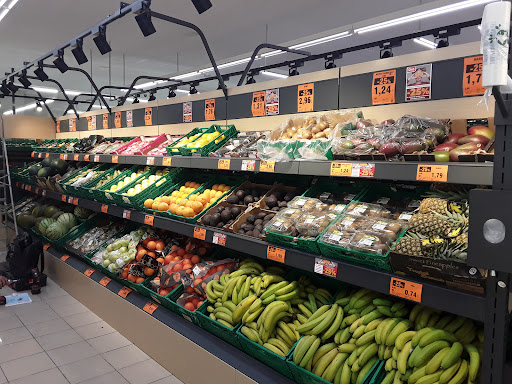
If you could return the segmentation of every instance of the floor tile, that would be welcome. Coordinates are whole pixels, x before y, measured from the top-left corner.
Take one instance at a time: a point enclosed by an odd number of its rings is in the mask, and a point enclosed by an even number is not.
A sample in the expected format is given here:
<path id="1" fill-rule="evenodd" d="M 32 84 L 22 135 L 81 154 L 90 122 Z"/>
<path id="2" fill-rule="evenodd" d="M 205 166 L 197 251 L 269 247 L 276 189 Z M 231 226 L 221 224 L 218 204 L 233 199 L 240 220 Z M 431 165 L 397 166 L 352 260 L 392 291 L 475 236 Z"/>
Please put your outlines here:
<path id="1" fill-rule="evenodd" d="M 53 286 L 42 287 L 41 293 L 39 295 L 40 297 L 43 301 L 49 299 L 57 297 L 62 296 L 68 295 L 68 293 L 63 289 L 55 285 Z"/>
<path id="2" fill-rule="evenodd" d="M 10 382 L 10 384 L 69 384 L 64 376 L 58 368 L 54 368 L 38 373 L 16 380 Z"/>
<path id="3" fill-rule="evenodd" d="M 44 302 L 40 301 L 42 302 L 35 302 L 13 306 L 8 308 L 18 315 L 25 314 L 34 314 L 40 312 L 38 311 L 42 311 L 50 309 L 49 305 Z"/>
<path id="4" fill-rule="evenodd" d="M 116 332 L 114 328 L 113 328 L 104 321 L 99 321 L 101 322 L 97 322 L 89 324 L 74 328 L 79 335 L 85 339 L 89 339 L 94 338 L 108 334 Z"/>
<path id="5" fill-rule="evenodd" d="M 70 329 L 70 325 L 62 319 L 58 318 L 52 320 L 31 325 L 29 325 L 26 327 L 33 336 L 36 337 L 47 335 L 52 333 L 59 332 Z"/>
<path id="6" fill-rule="evenodd" d="M 68 295 L 57 296 L 57 297 L 46 299 L 44 300 L 50 307 L 66 305 L 73 304 L 78 302 L 75 298 L 68 294 Z"/>
<path id="7" fill-rule="evenodd" d="M 19 327 L 21 328 L 17 328 L 5 331 L 0 332 L 0 346 L 14 343 L 32 338 L 32 336 L 28 330 L 23 327 Z"/>
<path id="8" fill-rule="evenodd" d="M 153 360 L 150 359 L 130 366 L 119 370 L 125 379 L 129 381 L 130 384 L 148 384 L 166 377 L 171 374 Z"/>
<path id="9" fill-rule="evenodd" d="M 89 309 L 79 302 L 71 304 L 67 305 L 64 305 L 54 306 L 53 309 L 59 316 L 63 317 L 73 315 L 79 313 L 87 312 L 90 310 Z"/>
<path id="10" fill-rule="evenodd" d="M 78 314 L 62 317 L 70 326 L 74 328 L 77 327 L 88 324 L 100 321 L 102 321 L 101 318 L 92 312 L 88 312 L 78 313 Z"/>
<path id="11" fill-rule="evenodd" d="M 53 320 L 59 318 L 59 315 L 55 313 L 52 309 L 48 307 L 48 309 L 40 310 L 41 311 L 28 312 L 22 313 L 17 315 L 25 326 L 36 324 Z"/>
<path id="12" fill-rule="evenodd" d="M 0 384 L 8 383 L 7 382 L 7 380 L 0 367 Z"/>
<path id="13" fill-rule="evenodd" d="M 76 343 L 57 348 L 47 351 L 47 353 L 57 366 L 60 366 L 68 364 L 97 355 L 99 354 L 85 341 L 80 342 Z"/>
<path id="14" fill-rule="evenodd" d="M 160 380 L 158 380 L 150 384 L 183 384 L 183 382 L 179 380 L 179 379 L 172 375 L 170 376 L 169 376 Z"/>
<path id="15" fill-rule="evenodd" d="M 79 342 L 84 340 L 72 329 L 50 334 L 38 337 L 36 339 L 43 349 L 47 351 L 60 347 Z"/>
<path id="16" fill-rule="evenodd" d="M 71 384 L 74 384 L 104 375 L 115 370 L 114 368 L 100 356 L 96 356 L 82 360 L 59 367 L 61 371 Z"/>
<path id="17" fill-rule="evenodd" d="M 7 317 L 9 318 L 2 319 L 0 322 L 0 331 L 3 331 L 15 328 L 23 327 L 23 323 L 20 321 L 18 317 Z"/>
<path id="18" fill-rule="evenodd" d="M 44 351 L 40 346 L 35 339 L 29 339 L 15 343 L 0 346 L 0 363 L 2 363 L 24 357 L 39 353 Z"/>
<path id="19" fill-rule="evenodd" d="M 86 341 L 99 353 L 103 353 L 123 347 L 131 344 L 131 342 L 119 333 L 115 332 L 115 333 L 108 334 L 100 337 L 93 338 Z"/>
<path id="20" fill-rule="evenodd" d="M 55 367 L 54 364 L 45 352 L 33 355 L 0 364 L 0 366 L 4 373 L 8 381 L 11 381 L 37 373 L 48 370 Z"/>
<path id="21" fill-rule="evenodd" d="M 147 355 L 141 350 L 136 346 L 132 344 L 128 346 L 117 349 L 106 353 L 102 355 L 116 370 L 130 366 L 130 365 L 138 363 L 149 359 L 149 356 Z"/>
<path id="22" fill-rule="evenodd" d="M 11 317 L 15 317 L 16 315 L 8 306 L 7 308 L 3 306 L 1 307 L 0 308 L 0 320 L 6 319 Z"/>
<path id="23" fill-rule="evenodd" d="M 125 380 L 119 372 L 115 371 L 105 375 L 93 378 L 93 379 L 82 382 L 79 384 L 129 384 L 129 382 Z"/>

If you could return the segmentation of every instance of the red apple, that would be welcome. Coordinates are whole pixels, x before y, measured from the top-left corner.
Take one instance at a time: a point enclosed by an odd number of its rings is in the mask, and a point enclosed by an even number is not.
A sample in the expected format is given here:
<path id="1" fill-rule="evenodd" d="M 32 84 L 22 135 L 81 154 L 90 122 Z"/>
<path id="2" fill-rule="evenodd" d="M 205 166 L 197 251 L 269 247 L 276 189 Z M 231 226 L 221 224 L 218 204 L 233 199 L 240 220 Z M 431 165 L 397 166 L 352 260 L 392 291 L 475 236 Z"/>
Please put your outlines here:
<path id="1" fill-rule="evenodd" d="M 454 133 L 447 136 L 449 137 L 445 140 L 445 143 L 457 143 L 459 139 L 467 135 L 459 133 Z"/>
<path id="2" fill-rule="evenodd" d="M 473 126 L 468 129 L 468 133 L 471 135 L 481 135 L 486 137 L 490 140 L 491 139 L 495 136 L 495 132 L 491 129 L 485 126 Z"/>
<path id="3" fill-rule="evenodd" d="M 487 145 L 490 140 L 488 137 L 481 135 L 469 135 L 463 137 L 459 139 L 457 143 L 461 145 L 473 142 L 483 144 L 484 146 Z"/>
<path id="4" fill-rule="evenodd" d="M 449 143 L 444 143 L 439 145 L 436 147 L 435 147 L 434 151 L 438 152 L 439 151 L 444 151 L 449 152 L 454 149 L 458 147 L 458 145 L 454 143 L 448 142 Z"/>

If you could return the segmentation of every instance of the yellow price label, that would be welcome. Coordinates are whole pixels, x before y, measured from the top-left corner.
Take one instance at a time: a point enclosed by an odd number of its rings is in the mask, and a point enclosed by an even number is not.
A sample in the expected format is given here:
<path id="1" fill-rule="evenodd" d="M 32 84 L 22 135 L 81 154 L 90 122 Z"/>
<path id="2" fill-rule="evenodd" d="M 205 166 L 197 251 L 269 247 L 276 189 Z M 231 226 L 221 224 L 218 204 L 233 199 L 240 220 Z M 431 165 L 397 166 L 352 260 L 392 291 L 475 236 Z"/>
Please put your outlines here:
<path id="1" fill-rule="evenodd" d="M 162 165 L 165 166 L 166 166 L 170 167 L 172 163 L 172 157 L 164 157 L 162 161 Z"/>
<path id="2" fill-rule="evenodd" d="M 330 175 L 333 176 L 345 177 L 349 177 L 351 176 L 352 168 L 352 163 L 336 162 L 332 162 L 331 164 Z"/>
<path id="3" fill-rule="evenodd" d="M 259 168 L 260 172 L 269 172 L 273 173 L 275 170 L 275 161 L 267 161 L 261 160 Z"/>
<path id="4" fill-rule="evenodd" d="M 230 168 L 230 159 L 219 159 L 218 162 L 218 169 L 221 170 L 229 170 Z"/>

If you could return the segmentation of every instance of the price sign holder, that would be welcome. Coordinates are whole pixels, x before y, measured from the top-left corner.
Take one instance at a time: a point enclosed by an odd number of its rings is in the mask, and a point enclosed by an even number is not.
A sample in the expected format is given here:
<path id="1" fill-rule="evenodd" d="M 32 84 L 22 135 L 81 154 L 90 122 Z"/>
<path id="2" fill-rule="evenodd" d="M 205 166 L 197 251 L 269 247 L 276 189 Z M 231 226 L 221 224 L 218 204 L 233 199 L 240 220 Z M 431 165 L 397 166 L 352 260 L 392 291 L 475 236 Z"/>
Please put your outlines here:
<path id="1" fill-rule="evenodd" d="M 79 154 L 74 154 L 73 160 L 75 161 L 79 161 Z"/>
<path id="2" fill-rule="evenodd" d="M 131 289 L 127 287 L 123 287 L 118 293 L 118 295 L 126 299 L 127 295 L 132 292 L 132 289 Z"/>
<path id="3" fill-rule="evenodd" d="M 69 255 L 63 255 L 60 259 L 64 262 L 68 260 L 70 257 Z"/>
<path id="4" fill-rule="evenodd" d="M 51 246 L 48 242 L 47 245 L 46 243 L 43 247 L 43 251 L 44 249 L 45 251 L 49 249 Z"/>
<path id="5" fill-rule="evenodd" d="M 215 99 L 208 99 L 206 100 L 205 101 L 205 120 L 208 121 L 214 121 L 215 119 Z"/>
<path id="6" fill-rule="evenodd" d="M 153 157 L 147 157 L 146 160 L 146 165 L 154 165 L 155 161 L 155 158 Z"/>
<path id="7" fill-rule="evenodd" d="M 215 232 L 213 236 L 213 243 L 216 244 L 223 246 L 226 246 L 226 235 L 224 234 Z"/>
<path id="8" fill-rule="evenodd" d="M 124 210 L 123 213 L 123 217 L 124 219 L 128 219 L 128 221 L 131 217 L 131 211 L 129 210 Z"/>
<path id="9" fill-rule="evenodd" d="M 145 125 L 147 126 L 151 126 L 152 124 L 152 108 L 145 108 L 145 118 L 144 116 L 145 121 Z"/>
<path id="10" fill-rule="evenodd" d="M 172 157 L 164 157 L 162 160 L 162 165 L 164 166 L 168 166 L 169 168 L 172 164 Z"/>
<path id="11" fill-rule="evenodd" d="M 283 263 L 285 262 L 285 258 L 286 250 L 284 249 L 269 245 L 267 248 L 267 259 Z"/>
<path id="12" fill-rule="evenodd" d="M 399 279 L 392 277 L 390 281 L 390 288 L 389 293 L 392 295 L 416 302 L 421 303 L 422 290 L 423 286 L 422 284 L 410 282 L 410 281 Z"/>
<path id="13" fill-rule="evenodd" d="M 261 160 L 260 162 L 259 171 L 262 172 L 268 172 L 273 173 L 275 170 L 275 161 L 269 161 Z"/>
<path id="14" fill-rule="evenodd" d="M 229 170 L 230 168 L 230 159 L 219 159 L 218 162 L 218 169 L 221 170 Z"/>
<path id="15" fill-rule="evenodd" d="M 417 171 L 416 180 L 421 181 L 446 182 L 447 182 L 447 178 L 449 166 L 447 165 L 425 165 L 419 164 L 417 167 Z"/>
<path id="16" fill-rule="evenodd" d="M 371 88 L 372 96 L 372 104 L 375 105 L 384 104 L 395 103 L 396 70 L 389 70 L 387 71 L 382 71 L 373 73 L 372 90 Z"/>
<path id="17" fill-rule="evenodd" d="M 102 204 L 101 208 L 101 212 L 104 213 L 108 213 L 108 210 L 109 206 L 105 204 Z"/>
<path id="18" fill-rule="evenodd" d="M 194 227 L 194 238 L 200 239 L 201 240 L 205 240 L 206 234 L 206 229 L 198 227 Z"/>
<path id="19" fill-rule="evenodd" d="M 333 261 L 326 260 L 321 258 L 315 258 L 315 261 L 314 272 L 323 275 L 336 278 L 338 269 L 338 263 Z"/>
<path id="20" fill-rule="evenodd" d="M 310 83 L 306 84 L 298 85 L 297 106 L 297 112 L 309 112 L 314 110 L 314 83 Z"/>
<path id="21" fill-rule="evenodd" d="M 331 163 L 330 174 L 331 176 L 346 177 L 351 177 L 352 167 L 352 163 L 337 162 L 333 162 Z"/>
<path id="22" fill-rule="evenodd" d="M 256 165 L 256 161 L 254 160 L 242 160 L 241 169 L 243 171 L 255 171 Z"/>
<path id="23" fill-rule="evenodd" d="M 480 95 L 484 94 L 485 90 L 482 86 L 482 74 L 483 56 L 481 55 L 476 56 L 464 58 L 464 65 L 463 82 L 462 86 L 463 90 L 463 96 L 467 96 Z"/>
<path id="24" fill-rule="evenodd" d="M 143 307 L 143 310 L 151 315 L 153 314 L 158 307 L 158 305 L 150 301 Z"/>
<path id="25" fill-rule="evenodd" d="M 150 215 L 145 215 L 144 222 L 144 224 L 149 225 L 151 225 L 152 227 L 154 220 L 154 216 Z"/>
<path id="26" fill-rule="evenodd" d="M 100 285 L 104 286 L 105 287 L 109 284 L 111 280 L 110 278 L 105 276 L 106 277 L 104 277 L 99 281 Z"/>
<path id="27" fill-rule="evenodd" d="M 111 159 L 111 162 L 114 163 L 118 163 L 119 159 L 119 156 L 117 155 L 113 155 Z"/>
<path id="28" fill-rule="evenodd" d="M 260 91 L 258 92 L 253 92 L 251 109 L 253 118 L 254 117 L 263 116 L 265 115 L 265 91 Z"/>
<path id="29" fill-rule="evenodd" d="M 92 268 L 88 268 L 90 269 L 87 269 L 84 273 L 86 276 L 91 277 L 91 276 L 95 271 L 96 270 Z"/>

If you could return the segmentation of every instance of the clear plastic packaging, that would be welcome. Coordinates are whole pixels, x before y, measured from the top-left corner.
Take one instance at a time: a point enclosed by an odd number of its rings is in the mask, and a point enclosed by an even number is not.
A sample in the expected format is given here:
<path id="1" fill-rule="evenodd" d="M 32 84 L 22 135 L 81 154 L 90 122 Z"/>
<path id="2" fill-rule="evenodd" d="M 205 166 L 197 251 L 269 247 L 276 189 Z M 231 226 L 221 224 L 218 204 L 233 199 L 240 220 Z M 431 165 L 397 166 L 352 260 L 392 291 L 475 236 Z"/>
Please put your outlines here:
<path id="1" fill-rule="evenodd" d="M 362 216 L 352 215 L 346 214 L 338 219 L 334 224 L 338 229 L 343 231 L 354 232 L 360 230 L 365 230 L 370 227 L 373 220 L 370 220 L 366 217 Z"/>
<path id="2" fill-rule="evenodd" d="M 379 205 L 367 203 L 359 202 L 357 203 L 351 203 L 347 208 L 346 214 L 349 214 L 362 216 L 366 216 L 374 218 L 391 218 L 392 216 L 391 212 L 387 209 Z"/>
<path id="3" fill-rule="evenodd" d="M 299 234 L 295 225 L 296 221 L 295 219 L 288 219 L 283 217 L 279 217 L 277 214 L 264 228 L 265 232 L 277 233 L 283 235 L 296 237 Z"/>
<path id="4" fill-rule="evenodd" d="M 302 216 L 303 211 L 302 213 L 301 209 L 297 208 L 288 207 L 278 213 L 276 216 L 285 219 L 289 219 L 296 220 L 301 216 Z"/>
<path id="5" fill-rule="evenodd" d="M 334 225 L 327 229 L 322 236 L 320 240 L 325 243 L 338 246 L 343 248 L 348 249 L 351 240 L 354 235 L 354 232 L 344 231 L 339 229 Z"/>
<path id="6" fill-rule="evenodd" d="M 389 249 L 390 244 L 388 238 L 384 235 L 376 232 L 368 231 L 357 231 L 351 239 L 349 246 L 352 250 L 376 254 L 385 254 Z"/>
<path id="7" fill-rule="evenodd" d="M 297 230 L 301 236 L 306 237 L 316 237 L 327 228 L 328 225 L 336 218 L 336 214 L 321 212 L 314 212 L 310 213 L 307 213 L 303 215 L 297 220 L 296 225 Z"/>
<path id="8" fill-rule="evenodd" d="M 379 219 L 371 222 L 368 228 L 368 230 L 387 236 L 389 241 L 395 241 L 400 235 L 406 227 L 405 223 L 397 221 L 391 220 Z"/>
<path id="9" fill-rule="evenodd" d="M 319 199 L 302 196 L 298 196 L 291 200 L 288 204 L 288 208 L 297 208 L 305 212 L 311 212 L 328 211 L 329 205 L 322 202 Z"/>

